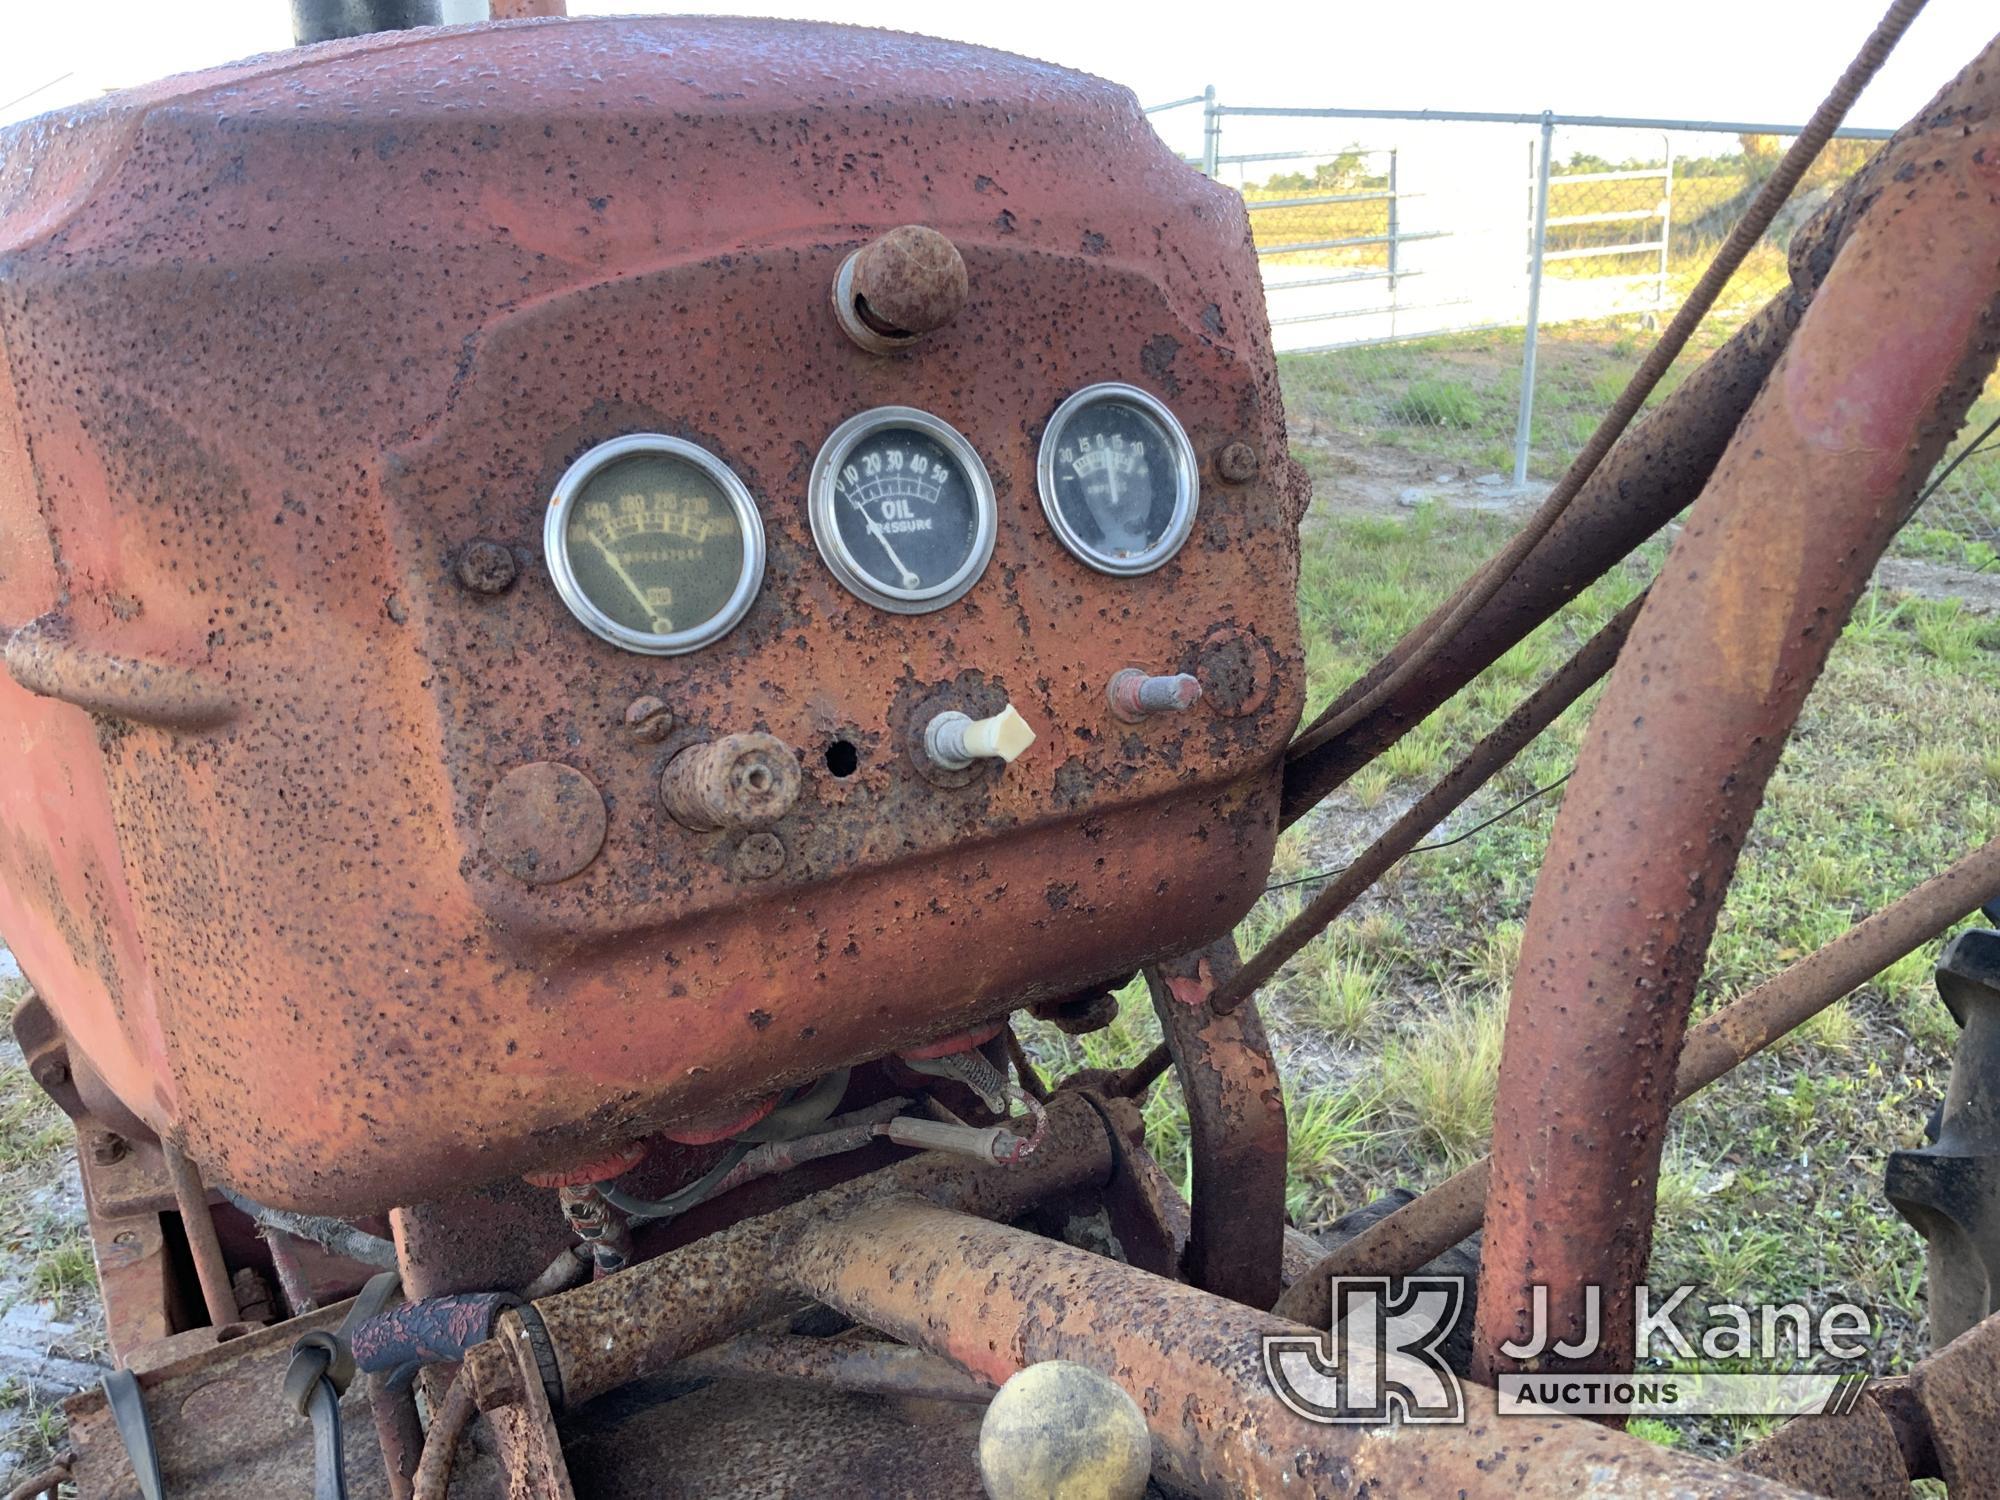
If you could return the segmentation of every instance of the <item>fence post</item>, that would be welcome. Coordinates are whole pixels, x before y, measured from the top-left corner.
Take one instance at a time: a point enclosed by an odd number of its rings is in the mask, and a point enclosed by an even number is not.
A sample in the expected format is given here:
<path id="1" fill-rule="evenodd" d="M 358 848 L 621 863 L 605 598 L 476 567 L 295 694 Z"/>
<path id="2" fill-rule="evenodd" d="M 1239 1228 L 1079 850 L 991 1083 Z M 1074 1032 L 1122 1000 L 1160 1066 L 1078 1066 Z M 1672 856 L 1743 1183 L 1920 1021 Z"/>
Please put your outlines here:
<path id="1" fill-rule="evenodd" d="M 1513 484 L 1518 488 L 1526 485 L 1535 381 L 1539 307 L 1544 261 L 1554 120 L 1552 112 L 1543 111 L 1536 174 L 1522 375 L 1514 450 Z"/>
<path id="2" fill-rule="evenodd" d="M 1654 326 L 1658 325 L 1659 314 L 1663 311 L 1667 296 L 1672 225 L 1672 202 L 1674 159 L 1673 138 L 1663 133 L 1664 166 L 1661 217 L 1659 269 L 1654 298 Z"/>
<path id="3" fill-rule="evenodd" d="M 1203 148 L 1203 173 L 1212 179 L 1217 176 L 1219 151 L 1220 116 L 1216 100 L 1216 87 L 1211 84 L 1205 87 L 1203 98 L 1204 143 Z"/>
<path id="4" fill-rule="evenodd" d="M 1388 198 L 1387 255 L 1388 284 L 1393 304 L 1396 295 L 1399 264 L 1399 207 L 1398 148 L 1391 148 L 1388 153 Z"/>

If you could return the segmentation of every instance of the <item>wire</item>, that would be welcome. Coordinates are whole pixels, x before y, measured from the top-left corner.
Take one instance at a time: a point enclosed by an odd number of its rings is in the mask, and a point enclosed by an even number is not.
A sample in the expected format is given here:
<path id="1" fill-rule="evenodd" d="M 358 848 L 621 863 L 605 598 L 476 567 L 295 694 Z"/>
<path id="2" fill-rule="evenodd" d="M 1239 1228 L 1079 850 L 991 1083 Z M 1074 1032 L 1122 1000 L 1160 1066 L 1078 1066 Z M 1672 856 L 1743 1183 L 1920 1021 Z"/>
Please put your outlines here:
<path id="1" fill-rule="evenodd" d="M 1571 771 L 1551 782 L 1535 789 L 1492 816 L 1450 838 L 1414 846 L 1404 856 L 1443 849 L 1467 840 L 1562 786 L 1575 773 Z M 1267 894 L 1300 885 L 1329 879 L 1352 867 L 1348 864 L 1272 884 L 1264 889 Z"/>
<path id="2" fill-rule="evenodd" d="M 1984 445 L 2000 428 L 2000 415 L 1993 420 L 1936 474 L 1915 502 L 1918 508 L 1933 495 L 1959 466 L 1972 457 L 1986 449 Z"/>

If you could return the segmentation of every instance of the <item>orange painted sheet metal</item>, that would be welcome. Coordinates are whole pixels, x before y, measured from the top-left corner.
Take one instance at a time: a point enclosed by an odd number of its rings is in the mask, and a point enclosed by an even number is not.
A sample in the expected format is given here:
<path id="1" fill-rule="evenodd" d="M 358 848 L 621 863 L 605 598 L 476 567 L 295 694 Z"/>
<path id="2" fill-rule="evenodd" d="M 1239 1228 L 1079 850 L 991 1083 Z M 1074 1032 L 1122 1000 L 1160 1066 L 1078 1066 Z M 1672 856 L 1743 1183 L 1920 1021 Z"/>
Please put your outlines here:
<path id="1" fill-rule="evenodd" d="M 13 131 L 0 166 L 0 349 L 10 362 L 0 527 L 10 682 L 0 683 L 0 730 L 27 770 L 6 789 L 0 921 L 85 1059 L 219 1180 L 277 1204 L 358 1212 L 597 1154 L 660 1126 L 1106 979 L 1224 932 L 1258 892 L 1276 832 L 1276 759 L 1301 702 L 1293 594 L 1301 482 L 1291 463 L 1241 202 L 1178 163 L 1120 88 L 1016 57 L 878 32 L 757 21 L 540 21 L 330 44 L 156 85 Z M 540 543 L 550 490 L 579 453 L 635 430 L 696 441 L 743 477 L 769 536 L 764 589 L 731 635 L 691 656 L 640 657 L 582 630 L 553 590 Z M 846 416 L 886 403 L 925 407 L 967 436 L 991 473 L 1000 517 L 993 561 L 965 598 L 935 615 L 890 615 L 843 591 L 815 553 L 804 498 L 813 452 Z M 1085 384 L 1125 380 L 1169 405 L 1199 455 L 1200 510 L 1185 551 L 1154 574 L 1107 578 L 1062 550 L 1036 500 L 1035 447 L 1055 405 Z M 903 222 L 941 230 L 964 254 L 969 296 L 955 321 L 893 357 L 864 353 L 841 331 L 828 291 L 850 250 Z M 771 828 L 697 833 L 666 816 L 657 793 L 665 761 L 694 741 L 756 731 L 784 741 L 803 770 L 797 802 Z M 911 745 L 940 707 L 988 714 L 1010 700 L 1040 736 L 1016 765 L 951 781 L 919 772 Z M 1200 705 L 1133 726 L 1111 718 L 1104 685 L 1128 666 L 1203 678 Z M 636 733 L 627 708 L 650 696 L 672 716 Z"/>

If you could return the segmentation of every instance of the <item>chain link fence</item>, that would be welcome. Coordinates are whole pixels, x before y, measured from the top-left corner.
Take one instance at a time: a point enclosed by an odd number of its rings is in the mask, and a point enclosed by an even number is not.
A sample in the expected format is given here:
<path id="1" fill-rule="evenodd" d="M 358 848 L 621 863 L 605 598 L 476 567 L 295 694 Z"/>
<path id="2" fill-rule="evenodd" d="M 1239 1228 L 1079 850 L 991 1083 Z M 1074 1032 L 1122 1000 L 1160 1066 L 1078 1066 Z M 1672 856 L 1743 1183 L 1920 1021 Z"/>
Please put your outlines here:
<path id="1" fill-rule="evenodd" d="M 1770 124 L 1424 111 L 1380 113 L 1223 105 L 1210 91 L 1149 110 L 1168 138 L 1182 137 L 1191 161 L 1243 193 L 1260 259 L 1300 455 L 1326 486 L 1408 498 L 1465 486 L 1501 505 L 1554 480 L 1594 427 L 1780 157 L 1796 128 Z M 1789 240 L 1890 132 L 1846 129 L 1829 146 L 1718 301 L 1706 324 L 1655 394 L 1655 401 L 1786 283 Z M 1967 436 L 1897 545 L 1903 554 L 1976 569 L 2000 568 L 2000 438 L 1981 449 Z M 1968 436 L 2000 417 L 2000 381 L 1974 407 Z"/>

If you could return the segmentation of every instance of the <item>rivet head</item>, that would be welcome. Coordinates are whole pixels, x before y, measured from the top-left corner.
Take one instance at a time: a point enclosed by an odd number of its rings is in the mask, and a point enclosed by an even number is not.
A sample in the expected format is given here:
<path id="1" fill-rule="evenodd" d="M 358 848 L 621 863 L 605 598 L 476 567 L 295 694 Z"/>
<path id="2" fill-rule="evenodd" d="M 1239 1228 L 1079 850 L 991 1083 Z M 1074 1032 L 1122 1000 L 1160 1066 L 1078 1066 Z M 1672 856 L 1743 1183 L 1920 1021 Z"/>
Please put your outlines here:
<path id="1" fill-rule="evenodd" d="M 455 574 L 461 586 L 471 592 L 484 595 L 497 595 L 510 587 L 517 577 L 518 567 L 512 551 L 502 543 L 484 538 L 475 538 L 460 549 L 455 562 Z"/>
<path id="2" fill-rule="evenodd" d="M 1224 481 L 1232 483 L 1245 483 L 1255 478 L 1259 472 L 1260 462 L 1256 449 L 1246 442 L 1237 441 L 1225 445 L 1218 454 L 1216 464 L 1218 474 Z"/>

